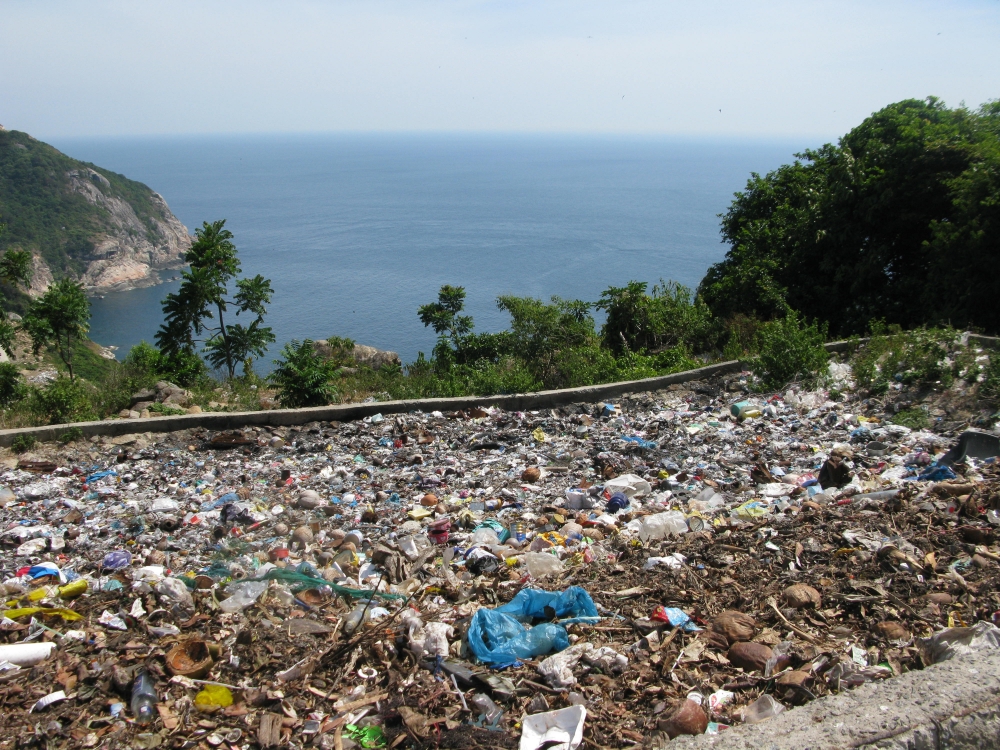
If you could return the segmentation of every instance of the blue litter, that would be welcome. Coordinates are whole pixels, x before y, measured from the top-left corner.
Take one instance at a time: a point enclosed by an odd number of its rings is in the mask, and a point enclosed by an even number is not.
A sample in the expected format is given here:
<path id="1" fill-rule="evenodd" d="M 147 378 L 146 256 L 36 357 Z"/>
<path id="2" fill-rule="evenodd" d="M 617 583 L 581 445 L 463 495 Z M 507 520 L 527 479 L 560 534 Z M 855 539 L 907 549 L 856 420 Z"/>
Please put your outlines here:
<path id="1" fill-rule="evenodd" d="M 666 616 L 671 626 L 676 628 L 680 628 L 686 632 L 700 632 L 702 629 L 693 622 L 688 614 L 677 608 L 669 607 L 663 607 L 662 611 Z"/>
<path id="2" fill-rule="evenodd" d="M 919 475 L 918 479 L 922 481 L 942 481 L 956 478 L 957 476 L 953 470 L 946 466 L 932 466 Z"/>
<path id="3" fill-rule="evenodd" d="M 619 511 L 629 507 L 630 503 L 628 497 L 623 493 L 614 493 L 609 499 L 605 510 L 609 513 L 616 513 Z"/>
<path id="4" fill-rule="evenodd" d="M 629 436 L 622 436 L 620 439 L 626 442 L 634 444 L 643 449 L 654 449 L 659 447 L 655 441 L 651 441 L 645 440 L 639 437 Z"/>
<path id="5" fill-rule="evenodd" d="M 89 484 L 93 482 L 104 478 L 108 476 L 119 476 L 115 470 L 107 470 L 105 471 L 100 471 L 90 475 L 86 479 L 86 483 Z"/>
<path id="6" fill-rule="evenodd" d="M 482 608 L 473 615 L 467 634 L 468 646 L 481 662 L 497 667 L 510 665 L 520 660 L 564 650 L 569 646 L 568 636 L 563 625 L 574 622 L 592 622 L 600 619 L 596 606 L 588 593 L 580 587 L 574 585 L 562 592 L 550 592 L 533 589 L 522 589 L 507 605 L 494 609 Z M 524 625 L 536 619 L 550 620 L 569 616 L 559 624 L 547 622 L 528 628 Z"/>
<path id="7" fill-rule="evenodd" d="M 201 512 L 217 509 L 229 503 L 236 503 L 241 500 L 235 492 L 231 492 L 223 495 L 214 500 L 207 501 L 200 506 Z"/>

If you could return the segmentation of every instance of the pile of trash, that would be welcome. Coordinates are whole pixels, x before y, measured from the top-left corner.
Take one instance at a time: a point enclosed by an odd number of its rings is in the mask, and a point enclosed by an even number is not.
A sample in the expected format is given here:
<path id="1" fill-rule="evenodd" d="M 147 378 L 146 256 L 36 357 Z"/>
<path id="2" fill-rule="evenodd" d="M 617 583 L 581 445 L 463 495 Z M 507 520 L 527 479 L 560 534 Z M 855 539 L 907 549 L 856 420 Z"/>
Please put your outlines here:
<path id="1" fill-rule="evenodd" d="M 83 440 L 6 457 L 0 484 L 0 584 L 4 598 L 0 631 L 0 702 L 7 726 L 0 748 L 32 745 L 78 747 L 518 747 L 523 748 L 632 747 L 764 720 L 816 697 L 900 674 L 970 650 L 1000 647 L 997 530 L 1000 525 L 1000 441 L 990 433 L 968 432 L 959 439 L 888 423 L 882 403 L 793 390 L 764 399 L 750 398 L 744 373 L 602 403 L 523 413 L 494 409 L 373 416 L 359 421 L 214 433 L 202 430 Z"/>

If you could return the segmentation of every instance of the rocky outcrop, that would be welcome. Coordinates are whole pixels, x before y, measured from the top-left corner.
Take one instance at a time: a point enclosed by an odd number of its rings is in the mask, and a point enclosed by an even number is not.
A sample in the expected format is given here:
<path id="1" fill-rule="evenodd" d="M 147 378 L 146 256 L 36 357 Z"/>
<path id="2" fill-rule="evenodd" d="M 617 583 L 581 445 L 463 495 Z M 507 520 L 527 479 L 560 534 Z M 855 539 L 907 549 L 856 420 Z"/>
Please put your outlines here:
<path id="1" fill-rule="evenodd" d="M 173 215 L 162 196 L 154 192 L 148 196 L 153 210 L 146 222 L 141 220 L 130 203 L 108 191 L 110 183 L 103 175 L 92 169 L 78 169 L 67 172 L 70 189 L 82 196 L 89 202 L 106 210 L 109 218 L 104 232 L 92 238 L 94 249 L 80 280 L 90 291 L 117 290 L 153 285 L 159 282 L 157 271 L 184 267 L 184 255 L 191 244 L 191 238 L 182 223 Z"/>
<path id="2" fill-rule="evenodd" d="M 376 370 L 384 365 L 401 366 L 401 360 L 396 352 L 377 349 L 373 347 L 359 344 L 355 344 L 349 352 L 335 351 L 328 340 L 317 340 L 313 343 L 314 351 L 328 360 L 336 355 L 352 360 L 361 366 L 366 366 Z"/>

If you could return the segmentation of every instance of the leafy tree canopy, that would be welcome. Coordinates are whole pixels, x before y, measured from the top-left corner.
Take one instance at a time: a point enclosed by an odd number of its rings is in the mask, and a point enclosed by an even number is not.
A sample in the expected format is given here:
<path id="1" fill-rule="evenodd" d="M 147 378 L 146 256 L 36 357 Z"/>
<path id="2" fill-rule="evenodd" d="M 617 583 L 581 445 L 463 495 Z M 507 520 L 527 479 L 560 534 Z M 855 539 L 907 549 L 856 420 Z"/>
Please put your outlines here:
<path id="1" fill-rule="evenodd" d="M 742 314 L 768 319 L 784 317 L 790 309 L 829 323 L 832 335 L 863 332 L 870 320 L 878 318 L 907 327 L 942 322 L 1000 332 L 1000 309 L 992 302 L 1000 292 L 1000 277 L 987 270 L 1000 255 L 1000 104 L 992 102 L 975 111 L 948 108 L 935 98 L 897 102 L 872 115 L 834 144 L 797 154 L 797 160 L 762 177 L 755 173 L 722 217 L 722 237 L 731 247 L 723 261 L 711 267 L 699 287 L 699 295 L 719 318 Z"/>

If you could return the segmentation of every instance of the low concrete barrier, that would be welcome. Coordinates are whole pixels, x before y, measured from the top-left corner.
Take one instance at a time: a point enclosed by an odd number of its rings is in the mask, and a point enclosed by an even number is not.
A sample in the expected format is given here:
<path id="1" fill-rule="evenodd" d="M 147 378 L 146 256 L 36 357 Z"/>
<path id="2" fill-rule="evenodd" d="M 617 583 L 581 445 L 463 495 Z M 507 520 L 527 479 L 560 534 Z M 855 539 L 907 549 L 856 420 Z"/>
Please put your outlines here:
<path id="1" fill-rule="evenodd" d="M 111 436 L 147 432 L 167 432 L 201 427 L 216 430 L 230 430 L 250 426 L 287 426 L 319 421 L 346 421 L 358 419 L 378 413 L 391 414 L 415 411 L 453 411 L 475 407 L 497 406 L 506 410 L 534 410 L 581 402 L 595 402 L 619 397 L 631 393 L 660 390 L 670 385 L 698 380 L 741 370 L 742 364 L 736 361 L 728 361 L 678 373 L 640 380 L 531 393 L 480 397 L 438 398 L 359 403 L 297 409 L 280 409 L 245 412 L 206 412 L 197 414 L 130 419 L 115 419 L 0 431 L 0 446 L 8 447 L 17 435 L 29 435 L 40 441 L 55 441 L 70 428 L 79 428 L 85 437 L 98 435 Z"/>
<path id="2" fill-rule="evenodd" d="M 435 398 L 338 405 L 297 409 L 282 409 L 246 412 L 207 412 L 201 414 L 130 419 L 117 419 L 38 427 L 0 430 L 0 446 L 8 448 L 17 435 L 30 435 L 40 442 L 56 440 L 70 428 L 79 428 L 85 437 L 98 435 L 113 436 L 146 432 L 167 432 L 201 427 L 216 430 L 230 430 L 250 426 L 287 426 L 319 421 L 350 421 L 378 413 L 387 414 L 415 411 L 452 411 L 475 407 L 497 406 L 507 410 L 534 410 L 581 402 L 590 403 L 634 393 L 659 390 L 672 385 L 739 371 L 746 367 L 746 363 L 735 360 L 717 363 L 696 369 L 647 379 L 531 393 L 480 397 Z M 824 346 L 831 353 L 842 353 L 869 339 L 831 341 Z M 1000 347 L 1000 339 L 969 334 L 970 342 L 985 346 Z"/>
<path id="3" fill-rule="evenodd" d="M 932 750 L 1000 747 L 1000 651 L 986 651 L 963 656 L 879 683 L 870 683 L 838 694 L 824 697 L 756 725 L 734 727 L 717 735 L 676 739 L 664 747 L 692 750 L 711 747 L 717 750 L 800 750 L 806 748 L 878 748 L 888 750 Z"/>

